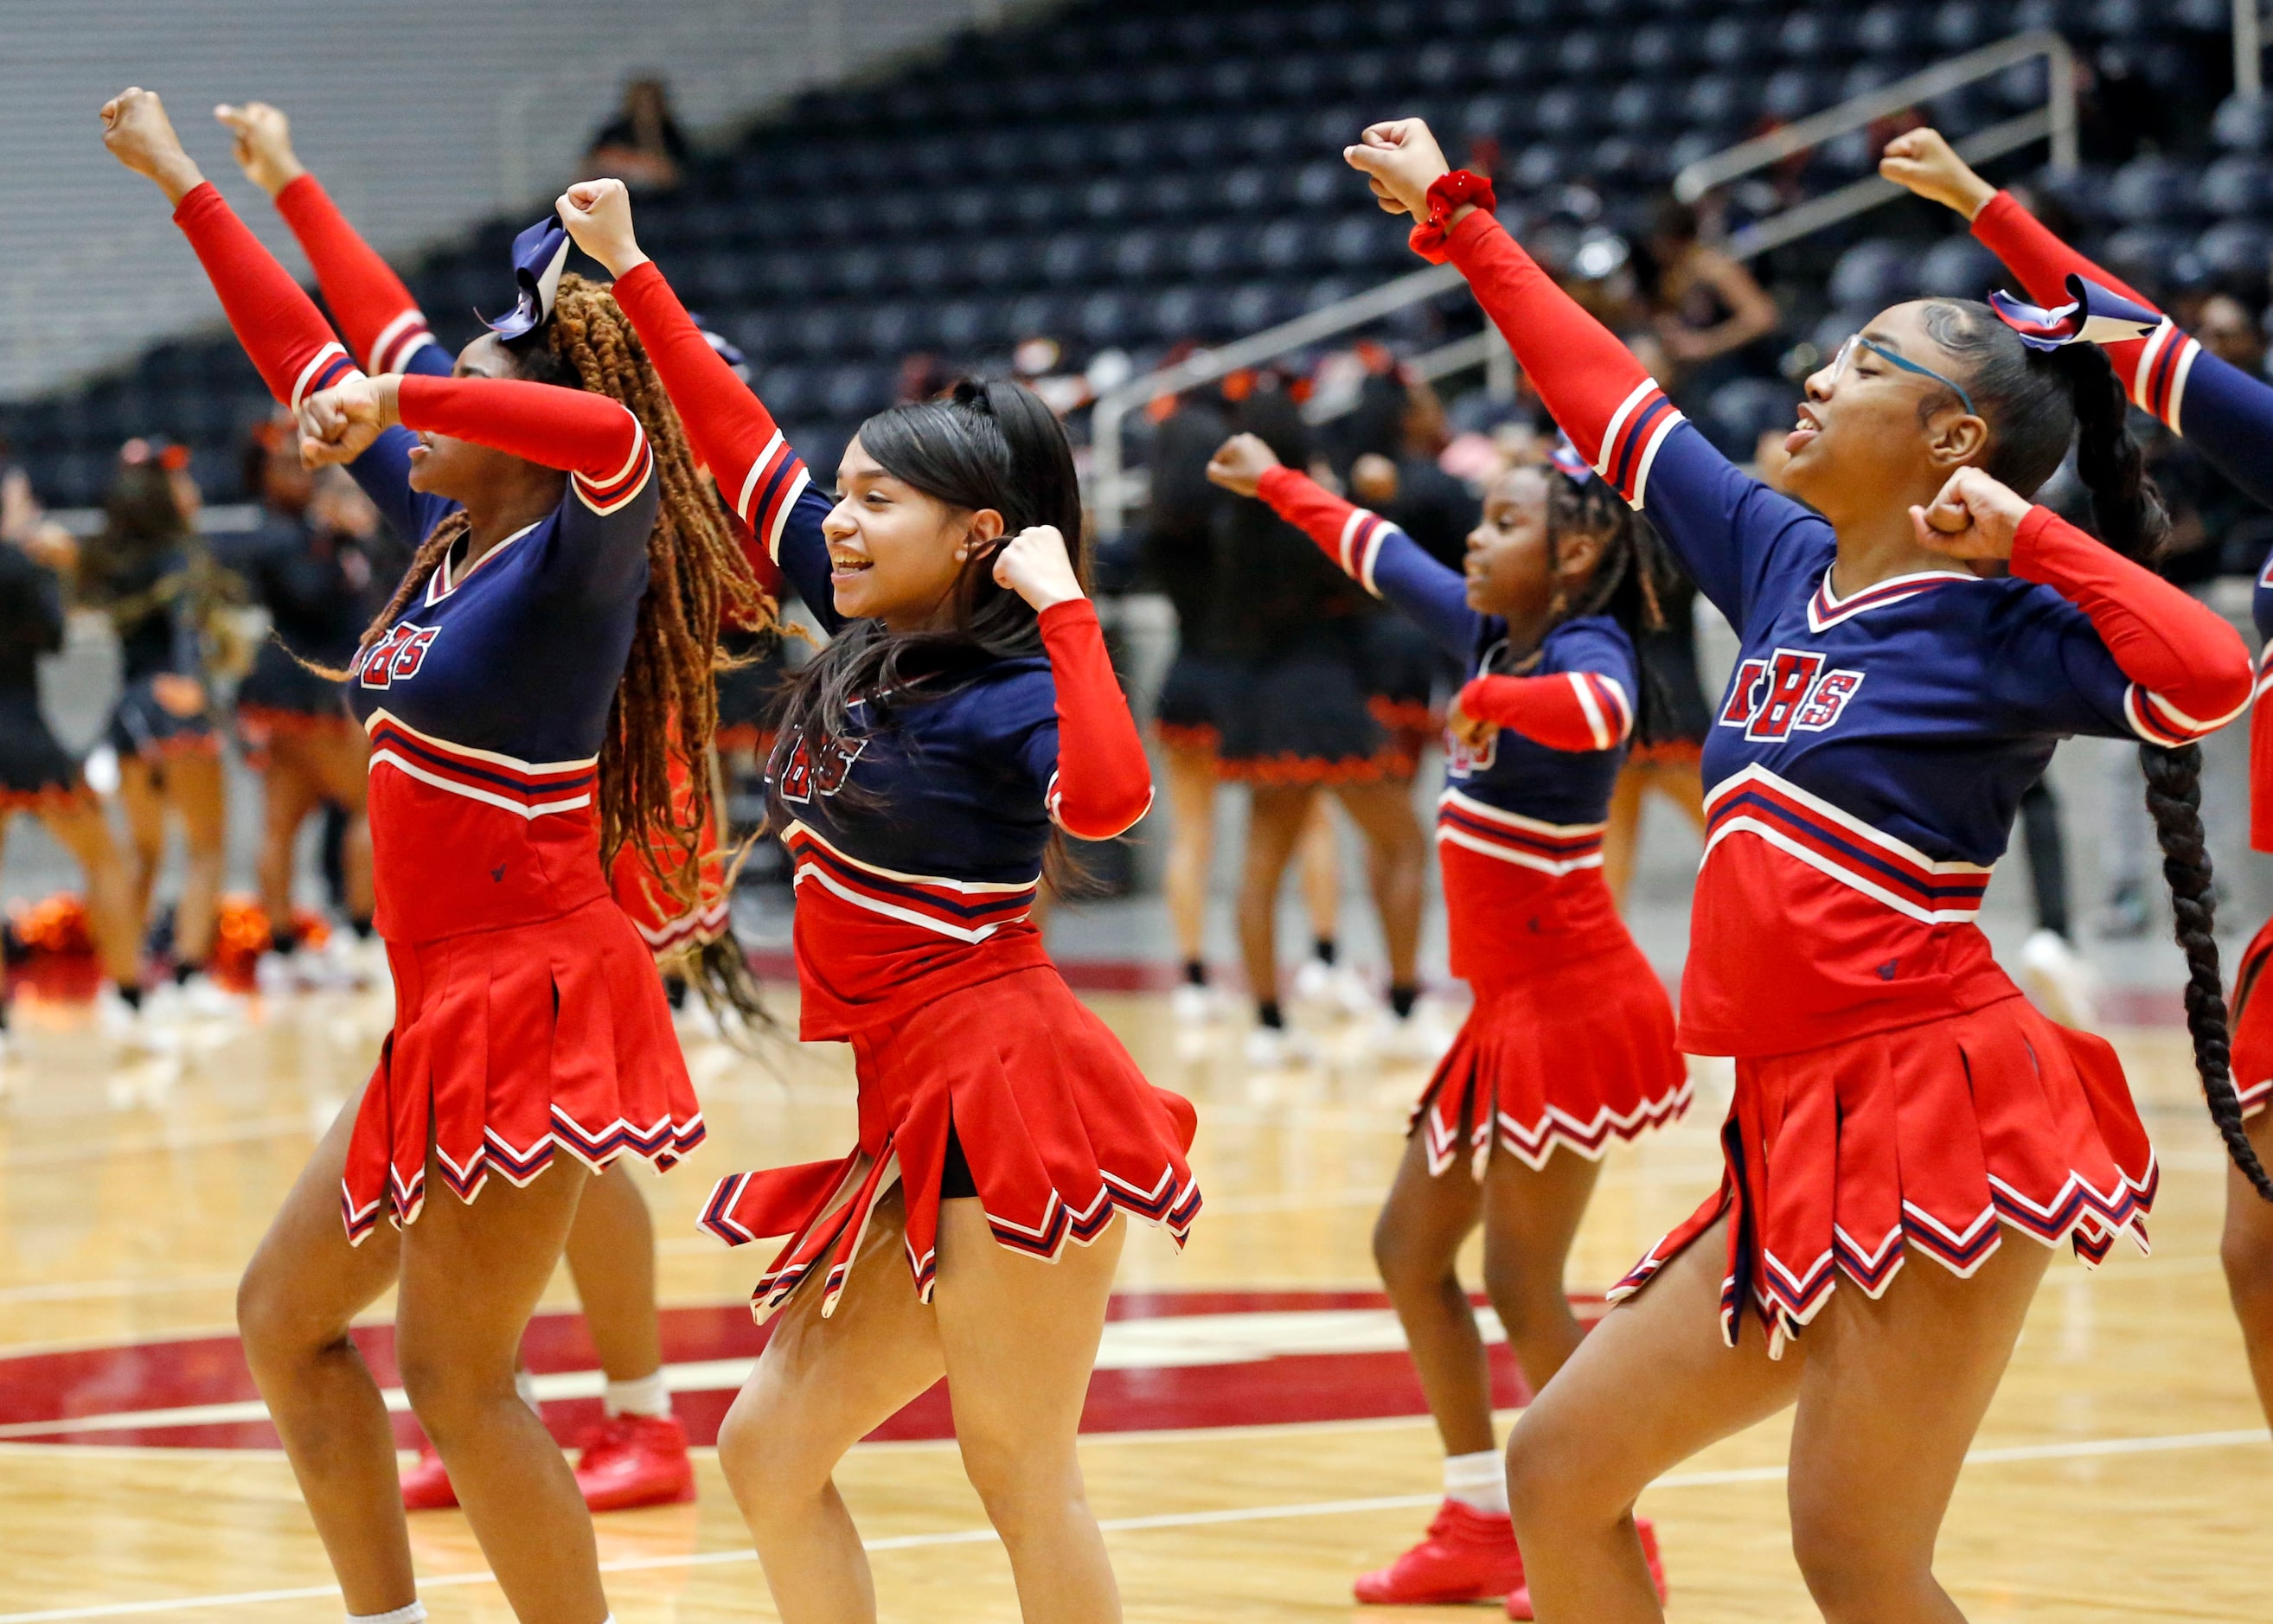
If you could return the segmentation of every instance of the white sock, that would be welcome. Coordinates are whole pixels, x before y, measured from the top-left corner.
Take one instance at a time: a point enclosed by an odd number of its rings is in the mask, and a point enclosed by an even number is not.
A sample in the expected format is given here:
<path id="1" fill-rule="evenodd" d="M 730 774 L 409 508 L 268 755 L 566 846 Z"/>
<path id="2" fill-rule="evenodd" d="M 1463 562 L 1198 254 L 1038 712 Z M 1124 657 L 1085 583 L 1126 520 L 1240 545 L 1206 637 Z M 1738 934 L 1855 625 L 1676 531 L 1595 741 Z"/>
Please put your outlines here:
<path id="1" fill-rule="evenodd" d="M 661 1418 L 671 1413 L 671 1397 L 664 1373 L 659 1369 L 646 1377 L 626 1381 L 608 1381 L 603 1396 L 605 1412 L 610 1418 L 624 1414 Z"/>
<path id="2" fill-rule="evenodd" d="M 428 1616 L 422 1602 L 414 1600 L 406 1606 L 383 1613 L 369 1615 L 346 1615 L 348 1624 L 424 1624 Z"/>
<path id="3" fill-rule="evenodd" d="M 524 1369 L 516 1370 L 514 1376 L 514 1385 L 517 1395 L 532 1411 L 541 1415 L 541 1409 L 532 1373 Z"/>
<path id="4" fill-rule="evenodd" d="M 1504 1516 L 1509 1511 L 1504 1456 L 1497 1448 L 1444 1458 L 1444 1478 L 1446 1498 L 1458 1501 L 1480 1513 Z"/>

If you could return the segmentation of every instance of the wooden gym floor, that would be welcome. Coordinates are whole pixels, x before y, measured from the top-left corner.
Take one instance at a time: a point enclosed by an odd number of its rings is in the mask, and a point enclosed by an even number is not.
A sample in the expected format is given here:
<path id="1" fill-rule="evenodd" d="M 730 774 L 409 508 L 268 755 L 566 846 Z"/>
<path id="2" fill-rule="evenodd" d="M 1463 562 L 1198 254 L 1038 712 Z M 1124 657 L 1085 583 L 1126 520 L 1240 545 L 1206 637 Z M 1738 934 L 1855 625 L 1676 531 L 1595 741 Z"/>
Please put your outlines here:
<path id="1" fill-rule="evenodd" d="M 110 1074 L 70 1012 L 26 1009 L 0 1115 L 0 1624 L 84 1619 L 316 1620 L 339 1616 L 321 1554 L 229 1343 L 235 1275 L 316 1134 L 363 1075 L 386 1015 L 377 998 L 315 994 L 208 1029 L 184 1075 Z M 1442 1612 L 1356 1609 L 1347 1583 L 1415 1537 L 1435 1501 L 1438 1456 L 1372 1278 L 1367 1237 L 1422 1071 L 1356 1062 L 1261 1077 L 1243 1074 L 1234 1036 L 1181 1043 L 1158 996 L 1098 995 L 1096 1002 L 1155 1079 L 1190 1092 L 1203 1113 L 1197 1162 L 1208 1202 L 1186 1254 L 1139 1229 L 1123 1266 L 1124 1302 L 1094 1388 L 1084 1460 L 1134 1620 L 1423 1620 Z M 2164 1157 L 2154 1259 L 2121 1251 L 2101 1274 L 2056 1263 L 1948 1517 L 1940 1571 L 1970 1618 L 1978 1620 L 2262 1620 L 2273 1613 L 2273 1453 L 2249 1389 L 2216 1258 L 2224 1163 L 2195 1099 L 2180 1033 L 2158 1028 L 2118 1035 Z M 850 1072 L 834 1049 L 799 1052 L 776 1075 L 712 1046 L 692 1051 L 712 1135 L 687 1166 L 647 1186 L 656 1213 L 672 1373 L 682 1414 L 706 1437 L 754 1342 L 739 1304 L 761 1258 L 718 1247 L 690 1228 L 699 1201 L 724 1171 L 836 1153 L 851 1134 Z M 862 1446 L 839 1478 L 871 1545 L 885 1620 L 1014 1620 L 1007 1568 L 934 1414 L 910 1413 L 896 1440 Z M 1814 1617 L 1788 1551 L 1781 1474 L 1785 1428 L 1773 1424 L 1707 1453 L 1645 1498 L 1660 1527 L 1681 1624 L 1745 1624 Z M 702 1452 L 700 1504 L 603 1516 L 599 1538 L 620 1624 L 694 1624 L 775 1616 L 713 1458 Z M 1707 1079 L 1689 1119 L 1640 1148 L 1614 1150 L 1574 1261 L 1574 1289 L 1599 1291 L 1712 1185 L 1720 1095 Z M 457 1513 L 413 1518 L 426 1600 L 439 1624 L 510 1618 Z M 566 1319 L 543 1321 L 529 1350 L 563 1433 L 593 1411 L 590 1362 Z"/>

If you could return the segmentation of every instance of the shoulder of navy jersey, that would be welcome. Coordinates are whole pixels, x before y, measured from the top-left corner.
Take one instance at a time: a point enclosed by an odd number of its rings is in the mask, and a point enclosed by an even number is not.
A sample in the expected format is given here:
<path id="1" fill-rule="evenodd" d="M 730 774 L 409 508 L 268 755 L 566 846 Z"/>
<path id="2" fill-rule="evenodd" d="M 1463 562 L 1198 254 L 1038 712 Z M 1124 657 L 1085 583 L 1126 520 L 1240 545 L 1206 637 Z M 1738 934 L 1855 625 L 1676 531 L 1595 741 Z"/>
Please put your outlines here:
<path id="1" fill-rule="evenodd" d="M 1836 536 L 1828 522 L 1812 509 L 1745 473 L 1716 450 L 1696 426 L 1677 414 L 1626 484 L 1617 484 L 1632 505 L 1646 513 L 1704 594 L 1741 630 L 1756 612 L 1782 602 L 1796 580 L 1813 579 L 1835 554 Z M 1605 462 L 1629 467 L 1632 458 L 1614 458 L 1606 440 Z"/>

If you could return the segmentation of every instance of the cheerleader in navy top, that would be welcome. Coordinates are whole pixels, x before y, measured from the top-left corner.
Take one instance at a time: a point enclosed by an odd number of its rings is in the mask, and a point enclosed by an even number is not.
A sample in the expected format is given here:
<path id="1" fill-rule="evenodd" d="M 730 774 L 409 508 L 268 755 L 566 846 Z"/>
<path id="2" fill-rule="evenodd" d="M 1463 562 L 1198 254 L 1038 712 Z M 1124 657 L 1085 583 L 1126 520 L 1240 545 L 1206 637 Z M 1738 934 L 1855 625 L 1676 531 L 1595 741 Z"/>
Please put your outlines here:
<path id="1" fill-rule="evenodd" d="M 756 1283 L 755 1313 L 776 1317 L 764 1355 L 722 1430 L 720 1450 L 784 1614 L 868 1593 L 858 1538 L 828 1479 L 840 1453 L 943 1373 L 967 1466 L 985 1496 L 1012 1495 L 1038 1519 L 1006 1542 L 1023 1590 L 1045 1547 L 1061 1616 L 1117 1617 L 1112 1576 L 1081 1494 L 1073 1444 L 1127 1213 L 1163 1226 L 1181 1242 L 1200 1205 L 1185 1154 L 1195 1127 L 1189 1104 L 1153 1087 L 1051 964 L 1031 913 L 1057 834 L 1108 839 L 1138 820 L 1151 801 L 1150 772 L 1068 546 L 1081 535 L 1078 484 L 1061 425 L 1032 393 L 1014 384 L 959 385 L 952 397 L 895 408 L 865 423 L 838 468 L 839 500 L 824 499 L 769 414 L 696 328 L 634 238 L 626 191 L 611 180 L 574 186 L 558 206 L 582 247 L 604 264 L 719 485 L 832 635 L 793 686 L 768 771 L 771 817 L 795 866 L 802 1037 L 851 1044 L 859 1077 L 859 1139 L 844 1157 L 740 1175 L 719 1185 L 701 1221 L 730 1243 L 788 1237 Z"/>
<path id="2" fill-rule="evenodd" d="M 362 375 L 315 310 L 187 159 L 155 96 L 133 89 L 104 108 L 105 145 L 166 191 L 236 332 L 277 398 L 299 414 L 304 458 L 343 462 L 419 554 L 345 671 L 352 707 L 371 743 L 370 791 L 378 911 L 396 985 L 394 1025 L 360 1100 L 326 1138 L 251 1267 L 238 1298 L 245 1350 L 356 1617 L 419 1618 L 384 1407 L 346 1336 L 350 1321 L 401 1276 L 396 1331 L 416 1411 L 456 1480 L 484 1553 L 518 1615 L 597 1624 L 607 1614 L 587 1515 L 566 1465 L 512 1384 L 519 1340 L 595 1170 L 631 1151 L 667 1167 L 701 1141 L 702 1126 L 649 954 L 608 893 L 602 839 L 637 840 L 671 818 L 663 757 L 670 696 L 699 703 L 713 660 L 718 602 L 747 581 L 721 517 L 702 496 L 676 421 L 620 313 L 601 288 L 560 275 L 567 243 L 556 226 L 533 228 L 516 243 L 517 303 L 459 357 L 456 377 Z M 679 591 L 649 594 L 650 562 Z M 426 1210 L 432 1179 L 453 1199 Z"/>
<path id="3" fill-rule="evenodd" d="M 1624 928 L 1603 879 L 1602 841 L 1610 791 L 1641 712 L 1659 700 L 1639 677 L 1633 638 L 1651 622 L 1659 570 L 1647 528 L 1579 460 L 1516 468 L 1495 486 L 1468 543 L 1466 580 L 1383 518 L 1339 499 L 1245 435 L 1226 443 L 1210 470 L 1220 484 L 1259 496 L 1355 580 L 1418 625 L 1463 670 L 1437 827 L 1454 972 L 1474 989 L 1474 1007 L 1414 1112 L 1409 1147 L 1377 1228 L 1376 1252 L 1446 1448 L 1445 1501 L 1422 1544 L 1355 1583 L 1359 1601 L 1408 1605 L 1504 1598 L 1524 1583 L 1493 1434 L 1489 1374 L 1455 1269 L 1459 1247 L 1480 1222 L 1486 1234 L 1486 1283 L 1529 1387 L 1542 1388 L 1581 1339 L 1563 1288 L 1565 1259 L 1607 1147 L 1677 1117 L 1691 1096 L 1666 992 Z"/>
<path id="4" fill-rule="evenodd" d="M 2100 339 L 2133 400 L 2201 449 L 2218 470 L 2262 503 L 2273 506 L 2273 387 L 2202 348 L 2127 287 L 2054 236 L 2012 197 L 1974 175 L 1935 131 L 1909 131 L 1888 146 L 1881 170 L 1890 178 L 1970 218 L 1973 234 L 2017 275 L 2044 321 Z M 2262 1403 L 2273 1410 L 2273 1214 L 2239 1173 L 2230 1179 L 2222 1258 Z M 2245 950 L 2233 979 L 2232 1071 L 2239 1111 L 2261 1156 L 2273 1150 L 2273 1001 L 2262 983 L 2273 958 L 2273 922 L 2266 924 Z M 2273 560 L 2257 576 L 2253 614 L 2264 647 L 2257 669 L 2251 737 L 2251 844 L 2259 851 L 2273 851 L 2273 708 L 2263 697 L 2273 675 Z M 2146 337 L 2125 336 L 2104 318 L 2109 304 L 2108 293 L 2159 318 Z"/>
<path id="5" fill-rule="evenodd" d="M 1798 1397 L 1812 1436 L 1867 1411 L 1872 1437 L 1793 1460 L 1793 1493 L 1819 1536 L 1799 1553 L 1814 1583 L 1938 1595 L 1927 1565 L 1945 1499 L 2044 1266 L 2042 1252 L 1999 1250 L 2006 1229 L 2097 1261 L 2125 1233 L 2142 1240 L 2155 1159 L 2112 1048 L 2037 1016 L 1992 958 L 1974 917 L 2018 800 L 2062 737 L 2081 732 L 2178 746 L 2236 716 L 2249 697 L 2247 655 L 2217 616 L 1991 477 L 1980 463 L 2029 490 L 2052 473 L 2088 418 L 2082 473 L 2119 540 L 2143 540 L 2135 454 L 2121 459 L 2119 391 L 2089 348 L 2034 350 L 1985 306 L 1941 300 L 1886 311 L 1810 382 L 1785 478 L 1819 513 L 1750 479 L 1714 452 L 1616 341 L 1569 300 L 1492 219 L 1489 186 L 1446 168 L 1424 124 L 1377 124 L 1348 154 L 1392 206 L 1416 215 L 1415 246 L 1456 263 L 1579 451 L 1655 525 L 1739 632 L 1743 650 L 1704 753 L 1709 830 L 1681 1000 L 1682 1048 L 1737 1058 L 1722 1188 L 1616 1289 L 1634 1304 L 1603 1323 L 1526 1418 L 1510 1446 L 1511 1487 L 1534 1599 L 1551 1616 L 1582 1617 L 1608 1596 L 1643 1611 L 1628 1519 L 1640 1487 L 1701 1444 Z M 1738 1364 L 1712 1383 L 1661 1375 L 1713 1300 Z M 1838 1358 L 1799 1377 L 1777 1365 L 1793 1338 L 1819 1321 Z M 2183 792 L 2190 763 L 2176 755 L 2149 770 Z M 1829 1313 L 1842 1283 L 1881 1306 Z M 1913 1253 L 1941 1266 L 1939 1281 L 1901 1278 Z M 2200 1058 L 2212 1095 L 2224 1086 L 2214 1041 Z M 1932 1344 L 1935 1381 L 1898 1374 Z M 2183 805 L 2157 807 L 2180 840 Z M 1883 1478 L 1925 1478 L 1889 1497 Z"/>

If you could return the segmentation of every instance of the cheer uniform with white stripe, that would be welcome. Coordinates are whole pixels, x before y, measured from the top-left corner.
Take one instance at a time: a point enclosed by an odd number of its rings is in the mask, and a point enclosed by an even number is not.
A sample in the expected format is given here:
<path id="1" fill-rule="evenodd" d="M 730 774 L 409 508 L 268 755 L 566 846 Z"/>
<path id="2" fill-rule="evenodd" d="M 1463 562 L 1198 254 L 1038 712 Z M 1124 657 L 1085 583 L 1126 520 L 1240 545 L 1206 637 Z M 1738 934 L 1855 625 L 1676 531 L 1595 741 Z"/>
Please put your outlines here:
<path id="1" fill-rule="evenodd" d="M 859 1146 L 841 1160 L 739 1175 L 719 1185 L 702 1223 L 731 1243 L 783 1234 L 791 1238 L 759 1281 L 754 1302 L 762 1318 L 815 1271 L 827 1277 L 824 1310 L 834 1306 L 876 1198 L 896 1181 L 905 1187 L 907 1256 L 919 1292 L 929 1298 L 941 1185 L 957 1146 L 998 1241 L 1043 1256 L 1097 1236 L 1119 1210 L 1165 1225 L 1181 1243 L 1200 1203 L 1185 1157 L 1194 1124 L 1189 1104 L 1148 1084 L 1114 1038 L 1065 988 L 1030 917 L 1053 824 L 1084 839 L 1110 839 L 1142 818 L 1152 793 L 1141 742 L 1113 673 L 1092 604 L 1076 599 L 1039 615 L 1042 655 L 974 662 L 860 702 L 847 737 L 777 739 L 767 770 L 796 872 L 802 1037 L 851 1042 L 859 1075 Z M 658 269 L 645 263 L 619 279 L 615 290 L 678 406 L 697 453 L 829 632 L 840 631 L 821 522 L 830 510 L 770 416 L 694 326 Z"/>
<path id="2" fill-rule="evenodd" d="M 2209 352 L 2166 318 L 2147 339 L 2105 345 L 2109 357 L 2135 403 L 2190 441 L 2227 478 L 2261 503 L 2273 508 L 2273 387 Z M 2000 191 L 1975 216 L 1973 233 L 2020 278 L 2032 298 L 2050 307 L 2067 301 L 2069 276 L 2083 276 L 2152 311 L 2149 303 L 2052 234 L 2007 193 Z M 2245 1111 L 2253 1114 L 2273 1103 L 2273 999 L 2257 996 L 2266 969 L 2273 964 L 2273 922 L 2267 923 L 2245 951 L 2235 976 L 2232 1076 Z M 2263 702 L 2273 680 L 2273 559 L 2269 559 L 2256 580 L 2252 613 L 2263 646 L 2257 669 L 2251 726 L 2251 845 L 2259 851 L 2273 851 L 2273 706 Z"/>
<path id="3" fill-rule="evenodd" d="M 1602 841 L 1610 792 L 1632 731 L 1638 678 L 1633 646 L 1616 621 L 1599 616 L 1562 622 L 1527 656 L 1509 650 L 1506 622 L 1468 607 L 1462 575 L 1432 558 L 1398 527 L 1326 491 L 1302 472 L 1280 466 L 1264 474 L 1257 493 L 1364 587 L 1403 611 L 1464 669 L 1463 710 L 1501 729 L 1481 752 L 1447 738 L 1447 783 L 1438 800 L 1437 837 L 1448 914 L 1451 967 L 1476 993 L 1468 1020 L 1431 1079 L 1412 1120 L 1440 1174 L 1465 1148 L 1478 1176 L 1494 1144 L 1539 1168 L 1558 1143 L 1589 1157 L 1681 1114 L 1691 1095 L 1664 989 L 1627 932 L 1602 876 Z"/>
<path id="4" fill-rule="evenodd" d="M 1750 1298 L 1770 1325 L 1773 1347 L 1818 1313 L 1841 1273 L 1876 1295 L 1914 1246 L 1965 1275 L 1980 1265 L 2007 1224 L 2097 1261 L 2126 1229 L 2139 1234 L 2155 1183 L 2154 1158 L 2110 1048 L 2039 1018 L 1994 962 L 1974 918 L 2019 800 L 2062 737 L 2080 733 L 2179 744 L 2230 720 L 2247 700 L 2247 661 L 2232 632 L 2202 606 L 2038 508 L 2022 523 L 2007 580 L 1932 570 L 1839 596 L 1830 580 L 1837 538 L 1821 517 L 1741 474 L 1689 425 L 1620 343 L 1560 292 L 1487 213 L 1476 212 L 1450 232 L 1450 251 L 1579 451 L 1651 519 L 1739 633 L 1743 651 L 1703 753 L 1709 825 L 1681 1005 L 1683 1048 L 1739 1057 L 1723 1191 L 1649 1255 L 1619 1290 L 1629 1293 L 1722 1213 L 1733 1211 L 1726 1332 Z"/>
<path id="5" fill-rule="evenodd" d="M 559 506 L 468 564 L 455 550 L 349 670 L 349 700 L 371 741 L 370 818 L 379 932 L 387 941 L 398 997 L 394 1028 L 364 1098 L 349 1156 L 343 1201 L 349 1237 L 360 1241 L 385 1209 L 400 1224 L 417 1216 L 430 1141 L 453 1192 L 470 1201 L 492 1171 L 525 1184 L 563 1147 L 595 1167 L 629 1149 L 667 1167 L 701 1139 L 702 1129 L 660 988 L 635 933 L 611 903 L 598 858 L 598 759 L 647 580 L 647 542 L 657 505 L 651 455 L 638 421 L 619 402 L 579 391 L 512 381 L 409 376 L 400 384 L 401 428 L 387 430 L 351 469 L 402 535 L 424 537 L 456 507 L 410 487 L 413 429 L 471 440 L 568 473 Z M 313 306 L 207 184 L 185 198 L 176 218 L 206 267 L 238 336 L 279 399 L 292 406 L 355 370 Z"/>

